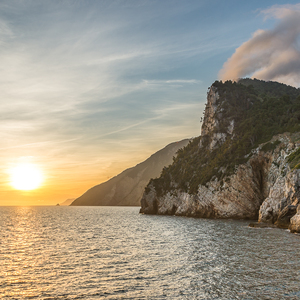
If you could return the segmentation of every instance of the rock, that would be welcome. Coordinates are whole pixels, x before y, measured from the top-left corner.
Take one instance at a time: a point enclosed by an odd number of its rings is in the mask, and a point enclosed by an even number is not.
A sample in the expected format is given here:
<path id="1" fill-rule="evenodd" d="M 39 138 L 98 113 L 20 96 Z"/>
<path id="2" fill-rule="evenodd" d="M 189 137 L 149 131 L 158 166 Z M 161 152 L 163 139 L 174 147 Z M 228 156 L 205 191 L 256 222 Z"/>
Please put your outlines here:
<path id="1" fill-rule="evenodd" d="M 224 84 L 219 82 L 210 88 L 207 95 L 207 100 L 201 132 L 201 136 L 195 142 L 196 148 L 192 143 L 190 148 L 186 147 L 181 156 L 173 164 L 151 187 L 151 192 L 144 191 L 141 212 L 147 213 L 170 214 L 185 216 L 212 218 L 257 219 L 259 226 L 276 226 L 282 228 L 288 228 L 290 223 L 294 230 L 298 230 L 298 212 L 296 216 L 296 206 L 300 203 L 300 175 L 298 151 L 300 144 L 300 132 L 276 134 L 268 141 L 257 146 L 256 141 L 269 139 L 269 128 L 263 128 L 261 132 L 253 130 L 255 124 L 248 130 L 241 116 L 246 116 L 245 111 L 250 112 L 253 105 L 257 108 L 262 99 L 255 98 L 252 93 L 244 94 L 244 90 L 236 84 Z M 290 164 L 289 157 L 291 153 L 296 160 L 293 166 Z M 270 83 L 248 81 L 262 86 Z M 257 117 L 257 111 L 253 115 L 252 121 Z M 273 131 L 281 132 L 282 128 Z M 296 89 L 292 92 L 299 93 Z"/>
<path id="2" fill-rule="evenodd" d="M 149 190 L 147 194 L 147 199 L 143 196 L 141 200 L 141 206 L 140 213 L 151 214 L 157 214 L 157 199 L 156 192 L 153 186 L 154 185 L 150 185 L 146 188 L 149 189 Z"/>
<path id="3" fill-rule="evenodd" d="M 270 168 L 268 178 L 270 189 L 270 191 L 268 196 L 260 207 L 259 216 L 259 222 L 272 223 L 276 224 L 279 228 L 288 228 L 291 217 L 295 215 L 297 206 L 300 202 L 300 169 L 290 170 L 289 166 L 286 163 L 286 156 L 296 148 L 291 148 L 287 138 L 280 147 L 281 148 L 280 152 L 277 151 L 272 155 L 273 165 L 275 161 L 276 168 Z M 283 135 L 281 135 L 282 139 Z"/>
<path id="4" fill-rule="evenodd" d="M 297 208 L 297 213 L 290 219 L 290 223 L 289 228 L 290 232 L 295 233 L 300 233 L 300 205 L 298 205 Z"/>
<path id="5" fill-rule="evenodd" d="M 224 142 L 228 134 L 232 135 L 234 128 L 234 120 L 230 120 L 226 132 L 220 128 L 219 119 L 222 118 L 222 112 L 219 108 L 218 102 L 219 96 L 217 89 L 213 86 L 211 86 L 208 92 L 207 96 L 207 100 L 206 107 L 204 113 L 204 121 L 201 128 L 201 136 L 203 137 L 200 141 L 199 147 L 201 147 L 205 138 L 209 139 L 209 143 L 208 147 L 212 150 Z"/>
<path id="6" fill-rule="evenodd" d="M 269 155 L 263 155 L 259 154 L 251 159 L 245 164 L 239 166 L 236 172 L 229 178 L 230 184 L 225 188 L 218 180 L 211 181 L 205 186 L 200 185 L 198 189 L 198 193 L 194 195 L 178 190 L 174 192 L 169 192 L 160 197 L 156 197 L 156 192 L 153 185 L 148 186 L 149 190 L 144 193 L 141 204 L 142 206 L 141 212 L 146 213 L 150 210 L 152 214 L 157 208 L 157 214 L 174 214 L 180 216 L 187 216 L 209 218 L 223 218 L 246 219 L 254 219 L 258 217 L 258 211 L 261 204 L 266 197 L 268 192 L 266 179 L 267 177 L 266 173 L 269 163 Z"/>
<path id="7" fill-rule="evenodd" d="M 203 136 L 207 135 L 214 130 L 214 129 L 218 124 L 218 122 L 216 118 L 215 119 L 215 114 L 217 110 L 218 105 L 217 104 L 217 100 L 219 99 L 219 95 L 216 88 L 212 86 L 211 86 L 207 95 L 207 100 L 206 107 L 204 113 L 204 120 L 205 120 L 202 125 L 201 131 L 201 135 Z"/>
<path id="8" fill-rule="evenodd" d="M 290 223 L 290 219 L 296 214 L 296 209 L 298 208 L 294 205 L 287 205 L 289 206 L 285 206 L 281 212 L 279 214 L 276 222 L 275 223 L 276 226 L 280 228 L 284 228 L 286 229 L 288 228 Z"/>
<path id="9" fill-rule="evenodd" d="M 300 202 L 300 169 L 290 170 L 286 162 L 287 155 L 294 151 L 296 146 L 290 147 L 290 142 L 293 136 L 287 133 L 275 136 L 272 140 L 280 140 L 281 142 L 273 152 L 262 152 L 259 147 L 253 151 L 254 153 L 250 159 L 244 164 L 239 165 L 233 175 L 229 176 L 225 183 L 217 180 L 210 181 L 205 185 L 199 185 L 197 195 L 190 194 L 179 190 L 168 192 L 162 196 L 157 197 L 155 189 L 151 185 L 151 193 L 144 193 L 142 199 L 142 207 L 141 212 L 146 213 L 148 212 L 160 214 L 173 214 L 181 216 L 187 216 L 213 218 L 256 219 L 261 223 L 275 224 L 281 228 L 288 228 L 291 217 L 295 215 L 296 211 L 296 207 Z"/>
<path id="10" fill-rule="evenodd" d="M 249 225 L 247 226 L 254 228 L 276 228 L 276 226 L 272 224 L 268 223 L 258 222 L 252 222 L 254 223 L 249 223 Z"/>

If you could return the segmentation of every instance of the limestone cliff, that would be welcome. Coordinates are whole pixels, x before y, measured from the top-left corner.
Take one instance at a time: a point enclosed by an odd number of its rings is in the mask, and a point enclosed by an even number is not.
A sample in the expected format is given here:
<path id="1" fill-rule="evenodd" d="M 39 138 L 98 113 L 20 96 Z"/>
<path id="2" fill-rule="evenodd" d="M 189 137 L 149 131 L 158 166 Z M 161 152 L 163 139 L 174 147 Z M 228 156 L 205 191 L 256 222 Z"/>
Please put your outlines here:
<path id="1" fill-rule="evenodd" d="M 224 109 L 218 102 L 219 98 L 219 94 L 217 88 L 211 85 L 207 94 L 207 100 L 206 107 L 204 113 L 204 121 L 201 128 L 201 135 L 202 139 L 200 141 L 200 148 L 203 144 L 203 141 L 208 138 L 209 140 L 209 144 L 208 146 L 210 150 L 214 149 L 217 145 L 225 141 L 228 134 L 230 135 L 233 133 L 234 125 L 234 119 L 226 120 L 228 123 L 227 128 L 222 128 L 222 118 Z"/>
<path id="2" fill-rule="evenodd" d="M 286 161 L 287 156 L 300 145 L 300 135 L 286 133 L 274 137 L 271 141 L 280 141 L 280 143 L 273 151 L 265 152 L 261 150 L 263 145 L 253 150 L 251 158 L 245 163 L 237 166 L 235 172 L 224 180 L 219 180 L 215 179 L 210 181 L 205 185 L 199 185 L 197 193 L 193 194 L 179 190 L 171 191 L 162 196 L 158 196 L 152 183 L 147 187 L 150 189 L 149 193 L 144 193 L 142 200 L 142 207 L 141 212 L 146 213 L 182 215 L 197 217 L 229 218 L 250 219 L 254 219 L 259 217 L 259 222 L 276 223 L 286 207 L 299 205 L 300 169 L 291 170 Z M 281 227 L 287 227 L 286 221 Z"/>
<path id="3" fill-rule="evenodd" d="M 106 182 L 100 184 L 90 189 L 81 196 L 71 203 L 72 206 L 140 206 L 140 199 L 147 184 L 151 178 L 159 176 L 163 167 L 168 166 L 172 161 L 173 157 L 179 149 L 187 145 L 189 140 L 186 139 L 181 141 L 172 143 L 168 145 L 154 154 L 146 160 L 132 168 L 126 170 Z"/>
<path id="4" fill-rule="evenodd" d="M 272 163 L 267 173 L 268 195 L 261 206 L 259 212 L 259 222 L 272 223 L 276 224 L 279 227 L 287 228 L 291 217 L 296 213 L 296 208 L 300 202 L 300 169 L 291 169 L 287 161 L 288 156 L 300 147 L 300 138 L 299 134 L 290 135 L 286 134 L 279 137 L 282 142 L 274 151 L 271 157 Z"/>
<path id="5" fill-rule="evenodd" d="M 201 135 L 180 152 L 170 167 L 164 170 L 160 178 L 150 181 L 141 200 L 141 212 L 147 214 L 167 214 L 198 217 L 219 218 L 256 219 L 260 222 L 274 224 L 280 227 L 288 228 L 292 216 L 292 220 L 299 220 L 296 226 L 300 227 L 300 215 L 293 217 L 296 212 L 296 208 L 300 201 L 300 170 L 296 153 L 300 145 L 300 128 L 299 124 L 300 116 L 300 90 L 279 84 L 256 81 L 247 80 L 240 83 L 216 83 L 209 89 Z M 291 157 L 296 161 L 291 164 Z M 280 110 L 286 114 L 282 113 L 278 114 Z"/>

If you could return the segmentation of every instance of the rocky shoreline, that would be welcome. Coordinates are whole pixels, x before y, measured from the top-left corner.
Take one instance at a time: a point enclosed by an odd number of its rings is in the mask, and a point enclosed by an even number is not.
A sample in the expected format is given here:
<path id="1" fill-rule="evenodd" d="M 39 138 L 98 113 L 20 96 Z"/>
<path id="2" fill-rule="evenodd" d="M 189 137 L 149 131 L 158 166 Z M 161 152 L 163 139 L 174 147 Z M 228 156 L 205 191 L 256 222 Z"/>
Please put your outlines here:
<path id="1" fill-rule="evenodd" d="M 300 155 L 300 132 L 275 134 L 272 139 L 252 150 L 246 157 L 246 162 L 235 166 L 234 173 L 226 175 L 226 168 L 219 167 L 218 174 L 225 174 L 220 178 L 214 177 L 206 183 L 198 185 L 196 193 L 190 193 L 178 187 L 178 183 L 170 177 L 169 189 L 160 191 L 152 180 L 148 185 L 141 200 L 141 213 L 151 214 L 185 216 L 205 218 L 258 219 L 258 223 L 251 223 L 250 227 L 275 227 L 288 229 L 295 233 L 300 233 L 300 173 L 299 162 L 295 167 L 291 162 L 293 157 Z M 229 118 L 227 122 L 228 126 L 225 130 L 220 125 L 220 102 L 217 88 L 211 86 L 208 95 L 199 147 L 199 156 L 203 147 L 207 147 L 212 151 L 230 139 L 234 139 L 234 132 L 235 120 Z M 202 143 L 205 139 L 210 142 L 204 146 Z"/>

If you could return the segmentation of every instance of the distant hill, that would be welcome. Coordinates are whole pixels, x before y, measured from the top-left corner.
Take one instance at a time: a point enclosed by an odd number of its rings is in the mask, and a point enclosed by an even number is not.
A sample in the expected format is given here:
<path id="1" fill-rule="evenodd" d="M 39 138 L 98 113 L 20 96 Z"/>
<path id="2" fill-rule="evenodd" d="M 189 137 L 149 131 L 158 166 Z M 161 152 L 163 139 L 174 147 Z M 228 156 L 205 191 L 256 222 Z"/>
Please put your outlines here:
<path id="1" fill-rule="evenodd" d="M 172 143 L 149 157 L 148 159 L 132 168 L 127 169 L 118 175 L 105 182 L 98 185 L 90 189 L 81 196 L 71 203 L 72 206 L 140 206 L 140 202 L 145 188 L 151 178 L 155 178 L 160 175 L 163 168 L 171 164 L 176 153 L 179 149 L 187 145 L 190 139 L 186 139 L 181 141 Z"/>
<path id="2" fill-rule="evenodd" d="M 60 202 L 60 206 L 68 206 L 76 199 L 74 198 L 70 198 L 72 199 L 68 199 L 61 203 Z"/>

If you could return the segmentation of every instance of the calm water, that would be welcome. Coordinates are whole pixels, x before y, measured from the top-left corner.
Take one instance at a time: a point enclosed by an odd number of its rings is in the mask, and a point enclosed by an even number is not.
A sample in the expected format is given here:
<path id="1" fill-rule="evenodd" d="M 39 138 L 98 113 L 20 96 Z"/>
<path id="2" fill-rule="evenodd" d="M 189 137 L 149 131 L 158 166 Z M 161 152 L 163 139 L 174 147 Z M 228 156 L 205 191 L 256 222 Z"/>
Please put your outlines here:
<path id="1" fill-rule="evenodd" d="M 150 216 L 138 214 L 138 208 L 110 207 L 0 207 L 0 298 L 7 299 L 198 299 L 300 299 L 300 236 L 278 229 L 255 229 L 247 227 L 248 222 L 240 221 L 209 220 L 167 216 Z"/>

